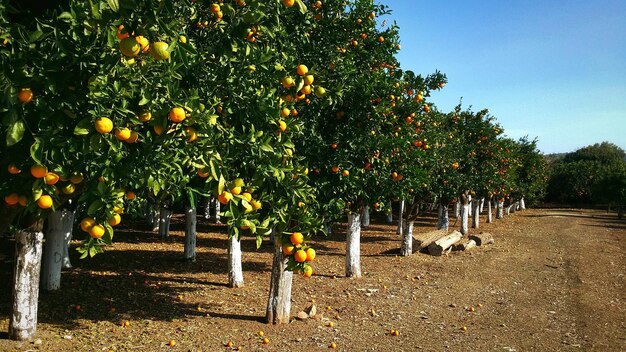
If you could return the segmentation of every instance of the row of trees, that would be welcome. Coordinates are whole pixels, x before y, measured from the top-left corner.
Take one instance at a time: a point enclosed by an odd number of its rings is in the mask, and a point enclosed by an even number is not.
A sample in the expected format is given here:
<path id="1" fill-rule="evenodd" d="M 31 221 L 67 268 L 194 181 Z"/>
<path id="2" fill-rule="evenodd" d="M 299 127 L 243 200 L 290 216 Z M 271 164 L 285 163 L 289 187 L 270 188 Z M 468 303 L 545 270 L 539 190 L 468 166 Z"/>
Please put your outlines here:
<path id="1" fill-rule="evenodd" d="M 292 270 L 310 277 L 315 253 L 306 240 L 343 215 L 348 215 L 346 276 L 361 276 L 359 253 L 361 217 L 371 209 L 388 210 L 389 199 L 405 200 L 403 254 L 411 255 L 412 223 L 422 203 L 437 203 L 441 210 L 440 227 L 447 227 L 447 206 L 461 200 L 465 234 L 470 196 L 499 204 L 541 197 L 544 164 L 533 141 L 507 139 L 487 111 L 474 112 L 460 107 L 449 113 L 440 112 L 427 100 L 432 93 L 445 87 L 446 76 L 438 72 L 424 77 L 401 69 L 394 55 L 400 49 L 398 28 L 376 21 L 390 9 L 367 0 L 283 1 L 202 1 L 140 0 L 68 1 L 61 4 L 0 3 L 2 115 L 0 129 L 6 132 L 6 143 L 0 150 L 0 194 L 6 199 L 0 223 L 14 226 L 17 250 L 13 313 L 9 328 L 11 338 L 27 339 L 35 332 L 43 231 L 47 219 L 46 252 L 62 251 L 68 230 L 51 231 L 59 222 L 71 225 L 74 214 L 78 214 L 85 239 L 79 249 L 84 257 L 96 255 L 113 242 L 114 230 L 126 212 L 149 203 L 149 215 L 158 210 L 160 233 L 166 237 L 173 204 L 185 204 L 187 219 L 185 258 L 195 258 L 195 222 L 198 199 L 209 196 L 217 198 L 229 230 L 230 286 L 243 286 L 239 241 L 241 235 L 255 236 L 259 245 L 271 232 L 276 238 L 267 314 L 268 322 L 279 323 L 289 321 Z M 60 263 L 44 264 L 45 277 L 60 277 Z M 51 279 L 43 288 L 58 289 L 59 279 Z"/>

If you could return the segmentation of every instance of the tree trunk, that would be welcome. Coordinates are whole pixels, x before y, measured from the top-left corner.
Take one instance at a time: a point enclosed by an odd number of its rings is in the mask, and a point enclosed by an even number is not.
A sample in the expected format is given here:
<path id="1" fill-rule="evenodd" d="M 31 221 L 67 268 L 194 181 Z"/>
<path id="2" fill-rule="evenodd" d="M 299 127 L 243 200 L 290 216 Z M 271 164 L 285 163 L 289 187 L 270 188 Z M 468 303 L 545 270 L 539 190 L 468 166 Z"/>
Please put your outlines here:
<path id="1" fill-rule="evenodd" d="M 469 239 L 474 240 L 478 246 L 481 246 L 487 244 L 493 244 L 494 242 L 493 236 L 489 233 L 479 233 L 481 234 L 477 234 L 471 235 L 470 234 Z"/>
<path id="2" fill-rule="evenodd" d="M 285 270 L 289 260 L 283 255 L 281 241 L 275 241 L 274 248 L 274 255 L 271 276 L 270 290 L 266 314 L 267 323 L 272 324 L 284 324 L 289 323 L 290 315 L 293 272 Z"/>
<path id="3" fill-rule="evenodd" d="M 435 230 L 424 233 L 419 233 L 414 236 L 414 246 L 416 251 L 420 251 L 429 246 L 433 242 L 447 235 L 447 230 Z"/>
<path id="4" fill-rule="evenodd" d="M 440 256 L 444 253 L 444 251 L 456 243 L 463 237 L 461 233 L 457 231 L 455 231 L 448 235 L 447 235 L 432 243 L 428 246 L 428 250 L 431 255 Z"/>
<path id="5" fill-rule="evenodd" d="M 346 269 L 345 267 L 346 277 L 361 278 L 360 257 L 360 247 L 361 225 L 360 213 L 350 213 L 348 217 L 347 240 L 346 245 Z"/>
<path id="6" fill-rule="evenodd" d="M 368 205 L 366 205 L 363 210 L 362 213 L 362 227 L 364 228 L 368 228 L 370 225 L 370 209 Z"/>
<path id="7" fill-rule="evenodd" d="M 492 202 L 490 198 L 487 202 L 487 218 L 486 222 L 488 223 L 492 223 L 493 222 L 492 213 Z"/>
<path id="8" fill-rule="evenodd" d="M 438 217 L 438 224 L 437 228 L 441 230 L 442 229 L 447 231 L 449 227 L 449 225 L 448 206 L 443 204 L 439 204 Z"/>
<path id="9" fill-rule="evenodd" d="M 74 219 L 74 212 L 67 210 L 58 210 L 60 211 L 51 212 L 48 217 L 48 229 L 45 238 L 45 245 L 43 249 L 43 256 L 41 276 L 41 287 L 45 290 L 49 291 L 58 290 L 61 285 L 61 273 L 64 255 L 65 241 L 67 237 L 71 237 Z"/>
<path id="10" fill-rule="evenodd" d="M 405 207 L 405 201 L 402 199 L 399 206 L 398 223 L 397 234 L 401 235 L 403 232 L 403 222 Z"/>
<path id="11" fill-rule="evenodd" d="M 393 221 L 392 202 L 390 200 L 387 205 L 387 209 L 388 207 L 386 222 L 389 224 L 391 224 Z"/>
<path id="12" fill-rule="evenodd" d="M 524 197 L 520 198 L 519 205 L 519 210 L 524 210 L 526 209 L 525 202 L 524 198 L 522 198 Z"/>
<path id="13" fill-rule="evenodd" d="M 185 224 L 184 255 L 184 260 L 195 262 L 196 258 L 196 251 L 197 233 L 196 229 L 197 225 L 197 212 L 195 207 L 187 206 L 185 210 Z"/>
<path id="14" fill-rule="evenodd" d="M 236 236 L 231 236 L 228 241 L 229 241 L 228 252 L 228 271 L 229 287 L 234 288 L 240 288 L 244 286 L 244 282 L 242 268 L 242 257 L 241 244 L 239 240 Z"/>
<path id="15" fill-rule="evenodd" d="M 202 198 L 204 202 L 200 203 L 199 204 L 199 205 L 202 204 L 202 210 L 204 215 L 203 215 L 206 220 L 210 220 L 211 218 L 211 200 L 212 196 Z"/>
<path id="16" fill-rule="evenodd" d="M 512 198 L 510 202 L 509 209 L 509 214 L 512 213 L 514 213 L 516 210 L 515 204 L 516 204 L 515 200 Z"/>
<path id="17" fill-rule="evenodd" d="M 618 219 L 622 220 L 623 218 L 624 220 L 624 206 L 620 205 L 618 208 Z"/>
<path id="18" fill-rule="evenodd" d="M 464 235 L 468 234 L 468 225 L 469 217 L 470 205 L 468 204 L 464 204 L 462 205 L 461 214 L 461 219 L 460 232 Z"/>
<path id="19" fill-rule="evenodd" d="M 468 203 L 469 207 L 469 211 L 468 215 L 470 218 L 473 214 L 473 205 L 475 202 L 473 201 L 471 196 L 469 196 L 469 201 Z"/>
<path id="20" fill-rule="evenodd" d="M 34 336 L 36 331 L 38 306 L 39 284 L 42 255 L 42 250 L 43 234 L 41 231 L 25 230 L 20 230 L 15 234 L 16 252 L 13 282 L 13 306 L 9 324 L 8 333 L 10 339 L 17 340 L 27 340 Z"/>
<path id="21" fill-rule="evenodd" d="M 484 197 L 480 199 L 480 206 L 479 213 L 483 213 L 484 209 L 485 198 Z"/>
<path id="22" fill-rule="evenodd" d="M 474 208 L 472 222 L 472 228 L 477 229 L 479 228 L 480 208 L 480 201 L 474 201 L 473 206 Z"/>
<path id="23" fill-rule="evenodd" d="M 455 206 L 454 211 L 456 220 L 457 219 L 459 219 L 461 215 L 461 203 L 462 202 L 459 201 L 455 202 Z"/>
<path id="24" fill-rule="evenodd" d="M 172 214 L 172 211 L 164 206 L 162 206 L 160 210 L 159 221 L 159 236 L 163 239 L 165 239 L 169 237 L 169 232 L 170 222 Z"/>
<path id="25" fill-rule="evenodd" d="M 410 256 L 413 252 L 413 237 L 414 221 L 406 220 L 402 237 L 401 254 L 403 256 Z"/>
<path id="26" fill-rule="evenodd" d="M 221 222 L 220 211 L 221 213 L 221 204 L 216 197 L 211 197 L 211 199 L 213 203 L 214 210 L 214 214 L 213 218 L 216 224 L 220 224 Z"/>
<path id="27" fill-rule="evenodd" d="M 499 199 L 497 203 L 497 207 L 496 218 L 499 219 L 503 219 L 504 215 L 504 202 L 500 200 Z"/>
<path id="28" fill-rule="evenodd" d="M 63 255 L 62 264 L 62 269 L 71 269 L 72 266 L 69 255 L 69 250 L 71 242 L 73 236 L 72 232 L 73 226 L 76 221 L 76 215 L 77 209 L 73 209 L 71 217 L 72 217 L 72 224 L 69 231 L 65 232 L 64 237 Z"/>
<path id="29" fill-rule="evenodd" d="M 474 247 L 477 245 L 475 241 L 470 239 L 463 239 L 452 245 L 452 251 L 463 251 L 468 250 Z"/>

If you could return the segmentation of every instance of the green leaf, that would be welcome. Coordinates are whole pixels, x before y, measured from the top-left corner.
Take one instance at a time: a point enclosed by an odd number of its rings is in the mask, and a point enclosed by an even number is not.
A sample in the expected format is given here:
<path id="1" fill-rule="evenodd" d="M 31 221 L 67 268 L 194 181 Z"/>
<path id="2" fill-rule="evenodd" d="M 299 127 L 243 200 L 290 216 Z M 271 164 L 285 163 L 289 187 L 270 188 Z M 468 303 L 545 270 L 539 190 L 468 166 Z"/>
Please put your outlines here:
<path id="1" fill-rule="evenodd" d="M 296 0 L 296 3 L 301 14 L 305 14 L 307 11 L 307 7 L 302 0 Z"/>
<path id="2" fill-rule="evenodd" d="M 143 95 L 141 99 L 138 104 L 139 106 L 143 106 L 148 104 L 151 101 L 144 96 Z"/>
<path id="3" fill-rule="evenodd" d="M 104 206 L 104 204 L 101 200 L 97 200 L 93 202 L 92 202 L 88 208 L 87 210 L 87 214 L 91 216 L 93 216 L 98 210 Z"/>
<path id="4" fill-rule="evenodd" d="M 12 146 L 19 142 L 23 137 L 25 129 L 25 124 L 22 120 L 18 120 L 9 125 L 7 132 L 6 139 L 7 146 Z"/>
<path id="5" fill-rule="evenodd" d="M 115 12 L 119 12 L 119 4 L 118 0 L 107 0 L 107 2 L 110 8 Z"/>
<path id="6" fill-rule="evenodd" d="M 263 238 L 262 236 L 256 236 L 256 246 L 258 250 L 260 248 L 262 244 Z"/>
<path id="7" fill-rule="evenodd" d="M 89 128 L 91 125 L 91 120 L 90 118 L 86 118 L 78 122 L 74 129 L 74 134 L 77 135 L 85 135 L 89 134 Z"/>

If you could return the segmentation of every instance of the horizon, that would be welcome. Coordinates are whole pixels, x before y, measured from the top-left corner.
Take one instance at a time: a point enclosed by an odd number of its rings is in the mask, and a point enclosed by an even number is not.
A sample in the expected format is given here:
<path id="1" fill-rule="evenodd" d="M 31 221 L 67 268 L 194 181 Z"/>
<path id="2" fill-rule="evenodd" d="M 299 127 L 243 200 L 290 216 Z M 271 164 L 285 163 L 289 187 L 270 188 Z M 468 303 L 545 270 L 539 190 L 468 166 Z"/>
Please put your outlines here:
<path id="1" fill-rule="evenodd" d="M 601 0 L 591 3 L 578 0 L 547 3 L 536 0 L 521 2 L 503 3 L 492 0 L 471 4 L 458 0 L 444 2 L 428 2 L 420 0 L 384 0 L 380 2 L 392 10 L 392 15 L 382 16 L 390 26 L 395 20 L 399 27 L 402 48 L 397 56 L 403 70 L 411 70 L 423 76 L 439 71 L 447 75 L 448 83 L 443 90 L 432 92 L 430 99 L 441 111 L 452 111 L 462 98 L 464 109 L 471 106 L 475 111 L 486 108 L 504 128 L 504 134 L 516 140 L 527 135 L 531 140 L 537 137 L 539 150 L 545 154 L 565 153 L 605 141 L 612 143 L 626 150 L 626 39 L 626 2 L 617 0 Z"/>

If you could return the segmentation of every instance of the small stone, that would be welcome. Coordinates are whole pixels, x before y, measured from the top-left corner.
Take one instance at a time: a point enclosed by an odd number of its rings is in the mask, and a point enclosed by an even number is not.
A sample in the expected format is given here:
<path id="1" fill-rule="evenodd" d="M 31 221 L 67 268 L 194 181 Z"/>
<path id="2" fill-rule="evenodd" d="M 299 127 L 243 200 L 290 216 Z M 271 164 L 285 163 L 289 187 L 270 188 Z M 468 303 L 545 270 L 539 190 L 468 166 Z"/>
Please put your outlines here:
<path id="1" fill-rule="evenodd" d="M 296 318 L 300 320 L 304 320 L 308 319 L 309 316 L 306 312 L 302 311 L 298 313 L 297 312 Z"/>
<path id="2" fill-rule="evenodd" d="M 71 340 L 74 338 L 70 335 L 64 335 L 63 338 L 67 340 Z"/>
<path id="3" fill-rule="evenodd" d="M 38 338 L 39 339 L 34 340 L 33 344 L 36 345 L 42 345 L 43 342 L 42 339 Z"/>
<path id="4" fill-rule="evenodd" d="M 308 314 L 308 317 L 312 318 L 315 317 L 316 313 L 317 313 L 317 309 L 315 304 L 312 304 L 312 305 L 307 308 L 306 308 L 304 312 Z"/>

